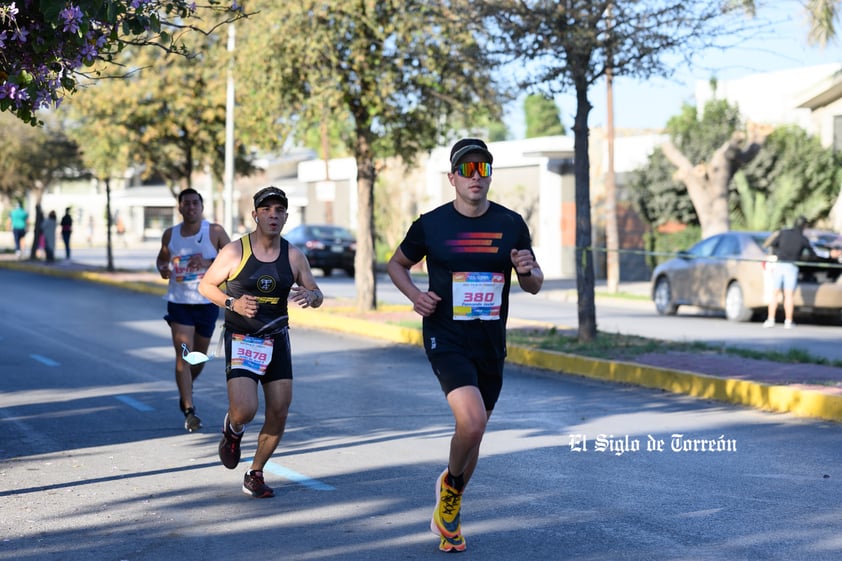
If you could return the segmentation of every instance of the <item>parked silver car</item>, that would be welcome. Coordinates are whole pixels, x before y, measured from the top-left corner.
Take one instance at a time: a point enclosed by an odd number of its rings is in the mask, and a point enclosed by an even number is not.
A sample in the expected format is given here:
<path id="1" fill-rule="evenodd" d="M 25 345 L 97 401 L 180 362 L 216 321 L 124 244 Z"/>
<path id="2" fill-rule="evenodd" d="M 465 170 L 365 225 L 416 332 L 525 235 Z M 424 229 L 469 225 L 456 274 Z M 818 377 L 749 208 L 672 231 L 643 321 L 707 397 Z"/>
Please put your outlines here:
<path id="1" fill-rule="evenodd" d="M 764 317 L 771 292 L 769 277 L 773 264 L 762 245 L 771 232 L 747 232 L 731 231 L 706 238 L 685 251 L 679 252 L 678 256 L 656 267 L 651 278 L 651 293 L 657 312 L 662 315 L 675 315 L 680 305 L 684 305 L 724 312 L 727 319 L 734 321 L 749 321 L 756 316 Z M 832 316 L 838 320 L 842 306 L 842 283 L 839 279 L 840 268 L 836 260 L 822 259 L 814 265 L 800 266 L 799 283 L 794 296 L 796 311 Z"/>

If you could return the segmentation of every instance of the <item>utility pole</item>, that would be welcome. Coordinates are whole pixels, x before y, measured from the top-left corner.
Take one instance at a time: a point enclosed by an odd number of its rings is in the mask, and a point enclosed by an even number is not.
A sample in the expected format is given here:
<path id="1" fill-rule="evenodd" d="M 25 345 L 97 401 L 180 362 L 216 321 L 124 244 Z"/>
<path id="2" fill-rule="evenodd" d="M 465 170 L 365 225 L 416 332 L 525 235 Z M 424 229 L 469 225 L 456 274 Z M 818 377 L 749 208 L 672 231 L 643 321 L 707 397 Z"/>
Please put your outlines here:
<path id="1" fill-rule="evenodd" d="M 606 130 L 607 152 L 607 167 L 605 179 L 605 227 L 606 249 L 606 284 L 608 292 L 613 293 L 618 292 L 620 271 L 619 262 L 619 233 L 616 209 L 616 188 L 614 164 L 614 143 L 615 139 L 614 120 L 613 87 L 613 66 L 612 45 L 610 39 L 613 22 L 611 15 L 611 4 L 609 4 L 607 14 L 608 33 L 609 37 L 607 53 L 607 63 L 605 72 L 607 92 L 606 98 L 607 108 Z"/>
<path id="2" fill-rule="evenodd" d="M 234 23 L 228 23 L 228 39 L 227 48 L 229 55 L 227 74 L 226 103 L 225 148 L 224 173 L 224 217 L 223 224 L 228 235 L 234 238 L 234 218 L 235 218 L 233 193 L 234 189 L 234 111 L 235 101 L 234 70 L 235 28 Z"/>

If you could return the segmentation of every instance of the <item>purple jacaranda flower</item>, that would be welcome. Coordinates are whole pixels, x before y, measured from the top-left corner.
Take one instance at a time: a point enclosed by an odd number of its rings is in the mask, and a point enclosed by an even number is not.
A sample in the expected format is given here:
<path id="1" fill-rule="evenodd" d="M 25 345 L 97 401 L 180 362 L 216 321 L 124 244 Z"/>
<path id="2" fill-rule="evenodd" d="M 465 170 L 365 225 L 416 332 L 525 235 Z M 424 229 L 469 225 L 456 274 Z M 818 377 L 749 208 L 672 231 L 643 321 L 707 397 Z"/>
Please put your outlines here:
<path id="1" fill-rule="evenodd" d="M 14 21 L 15 17 L 18 13 L 18 10 L 14 1 L 8 5 L 0 7 L 0 21 L 8 20 L 10 22 Z"/>
<path id="2" fill-rule="evenodd" d="M 63 9 L 59 14 L 60 18 L 64 23 L 63 32 L 76 33 L 79 29 L 83 14 L 81 10 L 78 6 L 71 5 Z"/>
<path id="3" fill-rule="evenodd" d="M 81 48 L 79 52 L 82 59 L 88 62 L 93 61 L 96 57 L 98 52 L 94 45 L 89 43 L 85 43 L 85 45 Z"/>
<path id="4" fill-rule="evenodd" d="M 0 99 L 14 99 L 15 95 L 16 85 L 8 82 L 0 84 Z"/>
<path id="5" fill-rule="evenodd" d="M 29 32 L 25 29 L 16 29 L 13 33 L 11 39 L 16 42 L 21 43 L 26 43 Z"/>

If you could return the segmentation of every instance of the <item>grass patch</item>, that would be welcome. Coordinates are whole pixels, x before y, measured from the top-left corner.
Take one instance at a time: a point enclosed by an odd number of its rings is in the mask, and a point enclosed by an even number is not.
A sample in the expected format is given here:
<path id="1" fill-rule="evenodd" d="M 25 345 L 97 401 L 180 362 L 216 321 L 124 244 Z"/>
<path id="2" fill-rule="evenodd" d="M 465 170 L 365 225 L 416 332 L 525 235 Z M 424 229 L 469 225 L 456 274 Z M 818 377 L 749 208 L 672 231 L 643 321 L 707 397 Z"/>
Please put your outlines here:
<path id="1" fill-rule="evenodd" d="M 599 332 L 595 340 L 585 343 L 580 343 L 575 330 L 559 330 L 555 328 L 515 328 L 508 331 L 507 340 L 509 344 L 530 348 L 553 351 L 586 356 L 594 358 L 622 360 L 651 352 L 657 352 L 691 350 L 695 345 L 688 343 L 672 343 L 635 336 Z"/>

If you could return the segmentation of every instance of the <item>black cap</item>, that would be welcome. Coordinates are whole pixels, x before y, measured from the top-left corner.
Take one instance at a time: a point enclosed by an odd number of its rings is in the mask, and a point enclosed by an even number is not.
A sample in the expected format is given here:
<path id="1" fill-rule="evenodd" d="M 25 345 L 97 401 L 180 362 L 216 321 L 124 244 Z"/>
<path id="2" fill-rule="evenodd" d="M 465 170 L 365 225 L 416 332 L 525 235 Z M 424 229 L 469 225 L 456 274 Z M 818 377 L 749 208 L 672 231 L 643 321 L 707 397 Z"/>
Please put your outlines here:
<path id="1" fill-rule="evenodd" d="M 259 207 L 268 199 L 275 198 L 280 200 L 285 208 L 288 208 L 288 201 L 285 192 L 279 188 L 274 186 L 269 186 L 258 191 L 254 196 L 254 207 L 255 209 Z"/>
<path id="2" fill-rule="evenodd" d="M 474 138 L 465 138 L 456 142 L 452 148 L 450 156 L 451 170 L 455 169 L 461 158 L 470 153 L 475 152 L 479 152 L 486 157 L 489 163 L 493 163 L 493 156 L 489 151 L 486 144 L 482 140 Z"/>

